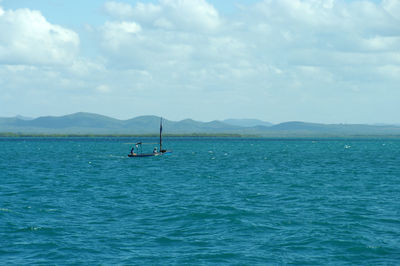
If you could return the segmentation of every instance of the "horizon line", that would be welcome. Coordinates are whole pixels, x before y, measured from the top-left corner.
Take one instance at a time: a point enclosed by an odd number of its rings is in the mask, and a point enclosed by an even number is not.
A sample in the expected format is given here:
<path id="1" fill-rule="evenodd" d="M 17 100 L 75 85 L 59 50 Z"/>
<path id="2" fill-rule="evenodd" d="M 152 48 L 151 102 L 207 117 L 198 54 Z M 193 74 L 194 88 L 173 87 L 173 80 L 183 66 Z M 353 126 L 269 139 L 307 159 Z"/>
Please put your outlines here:
<path id="1" fill-rule="evenodd" d="M 400 126 L 400 122 L 383 122 L 365 123 L 359 122 L 355 123 L 341 122 L 332 123 L 324 122 L 320 122 L 301 120 L 290 120 L 278 122 L 272 122 L 257 118 L 233 118 L 231 117 L 223 119 L 216 119 L 208 121 L 199 120 L 191 118 L 185 118 L 178 120 L 174 120 L 166 118 L 167 117 L 151 114 L 144 114 L 125 119 L 117 118 L 113 116 L 98 113 L 83 111 L 76 111 L 78 112 L 69 113 L 61 115 L 42 115 L 34 117 L 19 114 L 11 116 L 0 116 L 0 118 L 15 118 L 23 120 L 33 120 L 44 117 L 61 117 L 79 114 L 86 114 L 97 115 L 106 117 L 122 121 L 124 121 L 140 117 L 150 116 L 161 117 L 169 121 L 174 122 L 178 122 L 186 120 L 192 120 L 198 122 L 206 123 L 218 121 L 219 122 L 223 122 L 227 120 L 258 120 L 258 121 L 271 124 L 271 126 L 277 125 L 285 123 L 293 123 L 297 122 L 302 123 L 316 124 L 333 125 L 360 125 L 383 126 Z"/>

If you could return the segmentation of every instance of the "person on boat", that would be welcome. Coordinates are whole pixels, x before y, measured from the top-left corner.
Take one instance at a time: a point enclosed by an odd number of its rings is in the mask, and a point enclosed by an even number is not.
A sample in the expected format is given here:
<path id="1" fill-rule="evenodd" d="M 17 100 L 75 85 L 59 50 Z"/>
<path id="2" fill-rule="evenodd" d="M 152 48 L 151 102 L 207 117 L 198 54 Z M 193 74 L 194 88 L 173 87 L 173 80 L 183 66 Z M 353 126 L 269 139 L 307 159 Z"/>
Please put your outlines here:
<path id="1" fill-rule="evenodd" d="M 130 155 L 135 155 L 134 148 L 133 146 L 130 153 L 132 154 Z"/>
<path id="2" fill-rule="evenodd" d="M 157 153 L 157 148 L 156 146 L 153 150 L 153 153 Z"/>

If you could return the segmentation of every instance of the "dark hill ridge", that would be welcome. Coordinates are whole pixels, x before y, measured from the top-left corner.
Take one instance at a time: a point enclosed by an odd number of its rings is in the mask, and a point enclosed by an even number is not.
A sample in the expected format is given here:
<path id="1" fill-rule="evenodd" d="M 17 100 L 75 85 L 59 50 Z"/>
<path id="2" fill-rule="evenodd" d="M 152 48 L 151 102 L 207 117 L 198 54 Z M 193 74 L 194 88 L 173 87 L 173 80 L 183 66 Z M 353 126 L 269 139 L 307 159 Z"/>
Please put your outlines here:
<path id="1" fill-rule="evenodd" d="M 382 125 L 332 124 L 324 124 L 300 122 L 287 122 L 275 125 L 255 119 L 230 119 L 222 121 L 201 122 L 190 119 L 186 119 L 181 121 L 172 121 L 164 119 L 163 126 L 165 134 L 236 134 L 247 135 L 270 136 L 278 137 L 283 136 L 332 136 L 377 135 L 400 135 L 400 126 L 388 125 Z M 35 134 L 41 133 L 46 134 L 155 134 L 158 132 L 160 120 L 158 116 L 141 116 L 126 120 L 121 120 L 97 114 L 80 112 L 72 114 L 58 117 L 54 116 L 46 116 L 33 119 L 22 119 L 18 117 L 6 118 L 0 118 L 0 132 Z"/>
<path id="2" fill-rule="evenodd" d="M 230 125 L 245 127 L 264 126 L 271 126 L 274 124 L 256 119 L 226 119 L 221 122 L 223 122 Z"/>
<path id="3" fill-rule="evenodd" d="M 286 122 L 275 125 L 272 128 L 275 130 L 311 130 L 318 131 L 322 130 L 322 131 L 327 128 L 327 125 L 315 123 L 310 123 L 300 122 L 294 121 L 296 122 Z"/>
<path id="4" fill-rule="evenodd" d="M 333 135 L 344 134 L 351 135 L 351 134 L 355 135 L 359 134 L 363 135 L 372 134 L 399 134 L 400 127 L 395 125 L 377 126 L 361 124 L 325 124 L 311 123 L 299 122 L 287 122 L 272 126 L 270 130 L 274 131 L 287 132 L 308 133 L 333 134 Z"/>
<path id="5" fill-rule="evenodd" d="M 50 116 L 42 117 L 27 121 L 25 120 L 19 120 L 19 124 L 25 126 L 47 128 L 60 128 L 79 127 L 102 128 L 110 128 L 120 126 L 122 121 L 102 115 L 87 113 L 80 112 L 78 113 L 57 117 Z"/>
<path id="6" fill-rule="evenodd" d="M 153 134 L 159 131 L 160 118 L 156 116 L 141 116 L 126 120 L 121 120 L 101 115 L 90 113 L 79 112 L 72 114 L 58 117 L 52 116 L 45 116 L 30 120 L 23 120 L 16 117 L 12 118 L 0 118 L 0 132 L 29 133 L 49 133 L 53 134 L 57 133 L 64 134 L 64 133 L 71 134 Z M 235 130 L 240 127 L 231 126 L 218 121 L 207 122 L 205 123 L 188 119 L 177 122 L 164 119 L 163 126 L 166 132 L 172 134 L 209 133 L 219 133 L 228 130 Z"/>

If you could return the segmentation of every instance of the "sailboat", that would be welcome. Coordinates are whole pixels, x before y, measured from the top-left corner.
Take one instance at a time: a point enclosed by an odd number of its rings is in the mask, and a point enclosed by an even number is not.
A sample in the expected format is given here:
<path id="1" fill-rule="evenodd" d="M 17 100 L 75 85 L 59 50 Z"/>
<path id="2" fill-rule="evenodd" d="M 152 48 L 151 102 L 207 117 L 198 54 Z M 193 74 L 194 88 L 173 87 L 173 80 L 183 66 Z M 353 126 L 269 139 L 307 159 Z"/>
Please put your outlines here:
<path id="1" fill-rule="evenodd" d="M 170 153 L 173 152 L 162 148 L 162 118 L 160 118 L 160 123 L 159 142 L 159 148 L 158 152 L 156 148 L 154 148 L 153 153 L 143 153 L 142 150 L 142 144 L 146 144 L 145 143 L 139 142 L 134 145 L 137 147 L 137 150 L 135 154 L 134 149 L 133 147 L 130 154 L 128 154 L 128 157 L 148 157 L 157 156 Z"/>

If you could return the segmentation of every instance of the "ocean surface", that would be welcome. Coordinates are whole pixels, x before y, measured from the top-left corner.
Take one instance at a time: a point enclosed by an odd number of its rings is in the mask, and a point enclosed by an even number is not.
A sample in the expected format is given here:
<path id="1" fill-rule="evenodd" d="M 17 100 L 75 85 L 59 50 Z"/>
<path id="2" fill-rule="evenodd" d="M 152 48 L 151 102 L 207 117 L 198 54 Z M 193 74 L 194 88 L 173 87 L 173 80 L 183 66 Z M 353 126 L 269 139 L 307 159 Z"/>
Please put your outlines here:
<path id="1" fill-rule="evenodd" d="M 400 141 L 388 139 L 376 140 L 290 140 L 194 138 L 165 138 L 165 148 L 173 150 L 173 154 L 147 158 L 127 158 L 132 145 L 126 143 L 142 140 L 156 143 L 156 139 L 103 138 L 0 138 L 0 265 L 48 264 L 67 265 L 204 265 L 212 264 L 239 265 L 292 264 L 335 265 L 347 264 L 370 265 L 400 265 Z M 151 152 L 155 144 L 143 147 Z"/>

